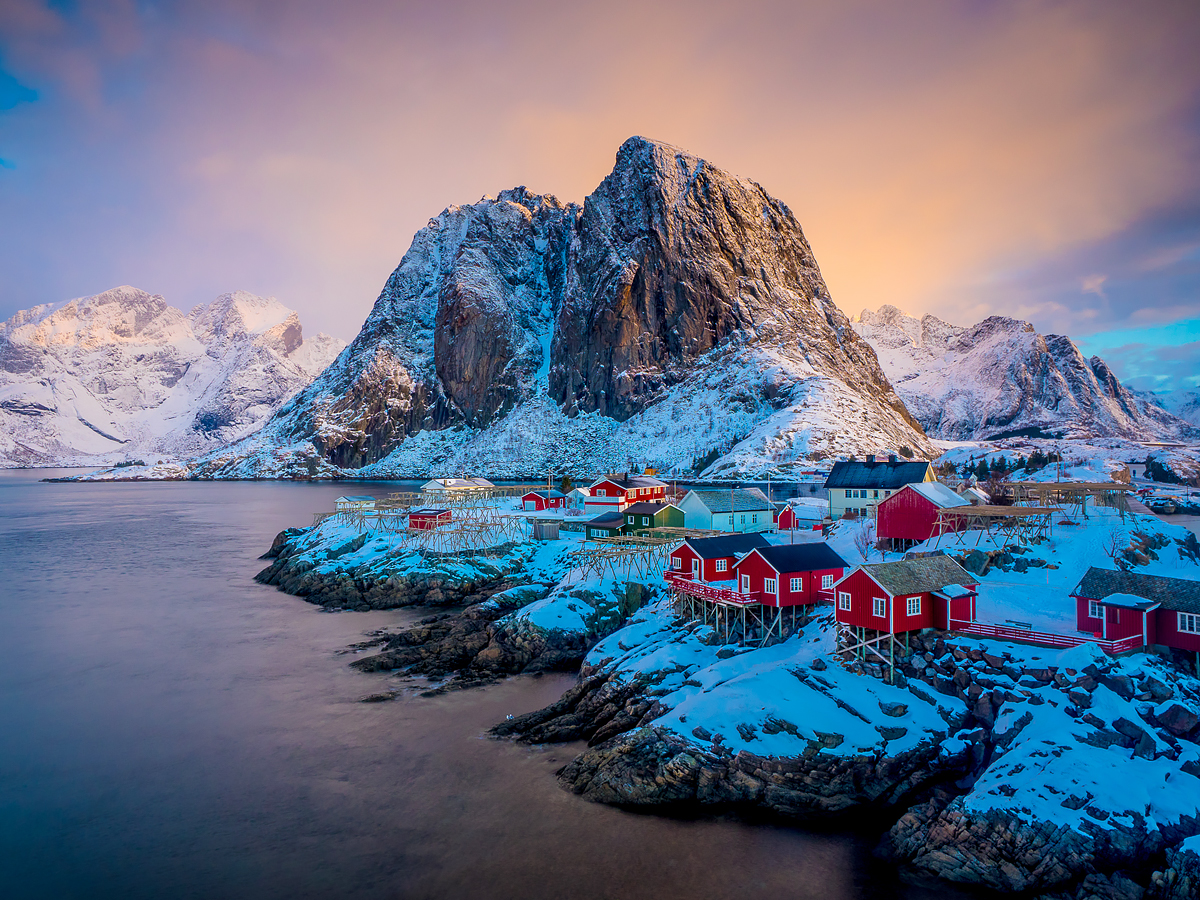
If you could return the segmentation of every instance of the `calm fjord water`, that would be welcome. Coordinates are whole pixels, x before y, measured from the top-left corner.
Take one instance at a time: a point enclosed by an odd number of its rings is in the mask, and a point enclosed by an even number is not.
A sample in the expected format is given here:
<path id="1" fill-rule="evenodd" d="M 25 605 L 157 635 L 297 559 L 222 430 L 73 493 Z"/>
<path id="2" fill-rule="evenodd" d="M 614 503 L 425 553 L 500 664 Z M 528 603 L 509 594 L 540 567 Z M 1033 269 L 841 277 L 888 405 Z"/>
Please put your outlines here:
<path id="1" fill-rule="evenodd" d="M 372 628 L 412 621 L 420 613 L 329 614 L 251 580 L 274 533 L 331 506 L 345 486 L 260 483 L 42 484 L 43 471 L 0 471 L 0 894 L 6 898 L 418 898 L 826 898 L 930 896 L 935 892 L 897 886 L 892 872 L 871 862 L 869 841 L 719 820 L 676 821 L 594 805 L 558 790 L 552 774 L 578 747 L 526 748 L 482 737 L 496 720 L 550 703 L 572 682 L 568 677 L 518 678 L 492 688 L 378 704 L 356 702 L 385 685 L 385 677 L 356 673 L 337 652 Z"/>

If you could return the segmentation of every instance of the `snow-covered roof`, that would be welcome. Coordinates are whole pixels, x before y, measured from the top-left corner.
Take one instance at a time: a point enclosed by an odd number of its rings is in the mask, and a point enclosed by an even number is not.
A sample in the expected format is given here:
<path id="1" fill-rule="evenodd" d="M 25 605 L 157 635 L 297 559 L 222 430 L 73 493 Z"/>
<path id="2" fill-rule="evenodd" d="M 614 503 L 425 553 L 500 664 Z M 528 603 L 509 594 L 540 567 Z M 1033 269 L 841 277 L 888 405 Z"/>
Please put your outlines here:
<path id="1" fill-rule="evenodd" d="M 417 509 L 410 510 L 410 515 L 425 516 L 439 516 L 443 514 L 449 514 L 451 510 L 444 508 L 425 507 Z"/>
<path id="2" fill-rule="evenodd" d="M 532 490 L 525 493 L 522 497 L 537 496 L 546 499 L 554 499 L 563 498 L 564 494 L 557 490 Z"/>
<path id="3" fill-rule="evenodd" d="M 773 510 L 772 504 L 759 488 L 738 488 L 734 489 L 692 490 L 691 492 L 711 513 L 723 513 L 747 511 Z"/>
<path id="4" fill-rule="evenodd" d="M 908 560 L 863 565 L 858 567 L 892 595 L 920 593 L 943 590 L 948 586 L 971 583 L 975 581 L 969 572 L 949 556 L 940 555 Z"/>
<path id="5" fill-rule="evenodd" d="M 1159 603 L 1166 609 L 1192 613 L 1200 613 L 1200 581 L 1191 580 L 1098 568 L 1093 566 L 1087 572 L 1073 592 L 1074 596 L 1106 602 L 1105 598 L 1118 594 L 1124 594 Z"/>
<path id="6" fill-rule="evenodd" d="M 907 484 L 925 481 L 931 463 L 923 461 L 840 461 L 834 464 L 825 483 L 825 488 L 872 488 L 897 489 Z"/>
<path id="7" fill-rule="evenodd" d="M 1159 607 L 1159 603 L 1132 594 L 1122 593 L 1114 593 L 1103 598 L 1099 601 L 1102 605 L 1143 610 L 1147 610 Z"/>
<path id="8" fill-rule="evenodd" d="M 426 483 L 423 487 L 427 490 L 433 485 L 446 489 L 489 488 L 496 486 L 485 478 L 473 477 L 471 478 L 436 478 Z"/>
<path id="9" fill-rule="evenodd" d="M 907 485 L 913 490 L 933 503 L 940 508 L 950 508 L 970 505 L 968 501 L 954 492 L 948 487 L 938 482 L 923 482 Z"/>
<path id="10" fill-rule="evenodd" d="M 342 496 L 337 498 L 335 502 L 338 503 L 345 502 L 362 503 L 367 502 L 374 503 L 377 499 L 372 496 L 367 496 Z"/>
<path id="11" fill-rule="evenodd" d="M 949 584 L 940 589 L 936 592 L 946 597 L 952 599 L 968 596 L 975 592 L 960 584 Z"/>

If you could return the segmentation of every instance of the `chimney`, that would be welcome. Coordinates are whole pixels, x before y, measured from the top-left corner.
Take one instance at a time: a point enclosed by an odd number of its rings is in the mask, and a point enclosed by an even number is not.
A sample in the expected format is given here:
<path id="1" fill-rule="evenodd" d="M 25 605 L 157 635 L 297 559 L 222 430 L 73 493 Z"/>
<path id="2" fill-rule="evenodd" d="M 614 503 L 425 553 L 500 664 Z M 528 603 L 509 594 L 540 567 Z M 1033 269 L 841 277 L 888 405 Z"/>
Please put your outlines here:
<path id="1" fill-rule="evenodd" d="M 866 456 L 866 461 L 868 465 L 872 465 L 876 463 L 876 458 L 874 454 L 870 454 Z"/>
<path id="2" fill-rule="evenodd" d="M 896 454 L 889 454 L 888 461 L 893 464 L 898 462 L 898 458 Z"/>

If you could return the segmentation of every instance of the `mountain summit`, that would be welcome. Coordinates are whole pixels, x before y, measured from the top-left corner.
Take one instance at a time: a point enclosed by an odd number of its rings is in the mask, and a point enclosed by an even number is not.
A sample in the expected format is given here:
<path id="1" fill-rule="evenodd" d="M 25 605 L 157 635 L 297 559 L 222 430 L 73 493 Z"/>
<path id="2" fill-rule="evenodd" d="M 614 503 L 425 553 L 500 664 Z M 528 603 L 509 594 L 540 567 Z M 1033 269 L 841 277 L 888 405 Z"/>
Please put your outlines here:
<path id="1" fill-rule="evenodd" d="M 620 146 L 613 170 L 580 207 L 518 187 L 467 206 L 450 206 L 418 232 L 347 352 L 276 415 L 259 434 L 202 462 L 199 473 L 215 477 L 275 474 L 286 447 L 309 468 L 377 475 L 464 469 L 497 475 L 624 468 L 631 460 L 684 469 L 703 458 L 710 474 L 761 471 L 843 454 L 932 448 L 892 389 L 873 352 L 832 302 L 811 249 L 790 209 L 753 182 L 736 177 L 669 145 L 635 136 Z"/>

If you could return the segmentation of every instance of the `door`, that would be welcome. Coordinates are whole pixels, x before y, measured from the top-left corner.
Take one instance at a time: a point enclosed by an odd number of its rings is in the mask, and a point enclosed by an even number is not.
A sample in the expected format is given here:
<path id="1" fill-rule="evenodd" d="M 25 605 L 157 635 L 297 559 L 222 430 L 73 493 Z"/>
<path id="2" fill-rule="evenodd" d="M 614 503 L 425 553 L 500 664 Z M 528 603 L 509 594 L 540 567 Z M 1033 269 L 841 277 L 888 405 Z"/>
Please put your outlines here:
<path id="1" fill-rule="evenodd" d="M 700 563 L 698 559 L 692 559 L 692 580 L 700 580 L 699 573 Z"/>

